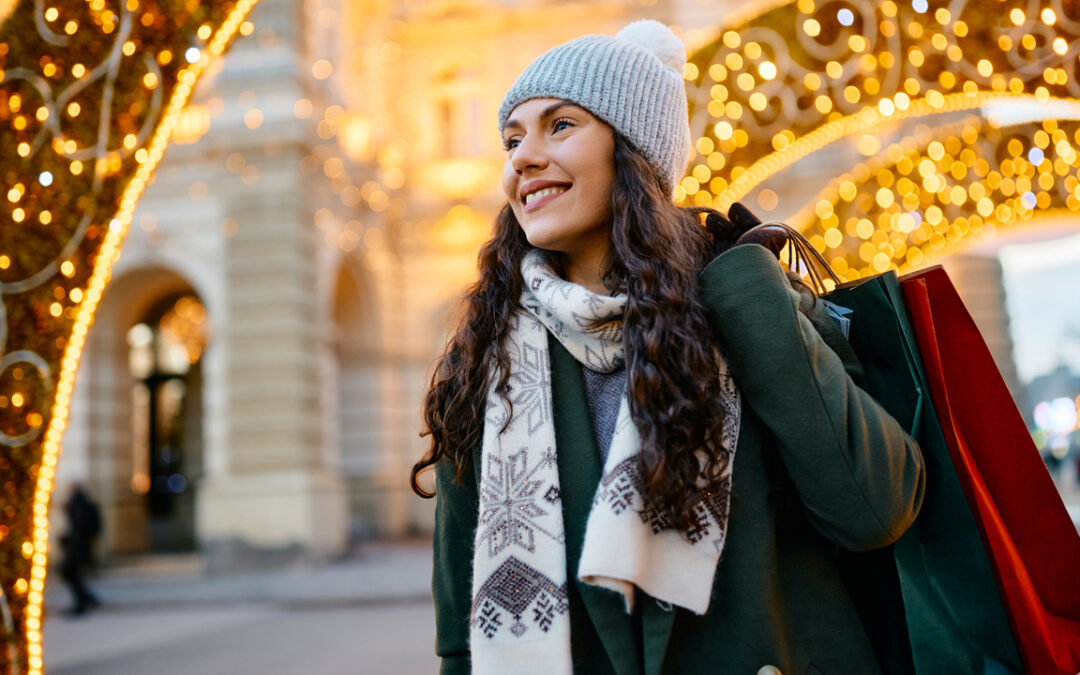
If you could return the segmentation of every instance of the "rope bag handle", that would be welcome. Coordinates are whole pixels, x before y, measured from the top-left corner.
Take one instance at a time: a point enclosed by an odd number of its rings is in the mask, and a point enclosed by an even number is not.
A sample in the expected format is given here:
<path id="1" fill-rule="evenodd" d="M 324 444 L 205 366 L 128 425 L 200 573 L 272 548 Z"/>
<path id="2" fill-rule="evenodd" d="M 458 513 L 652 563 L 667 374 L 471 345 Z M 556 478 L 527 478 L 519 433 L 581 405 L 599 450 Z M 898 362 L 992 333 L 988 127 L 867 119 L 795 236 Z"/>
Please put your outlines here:
<path id="1" fill-rule="evenodd" d="M 831 279 L 837 288 L 844 282 L 829 265 L 823 256 L 807 239 L 804 235 L 785 223 L 778 221 L 769 221 L 755 226 L 749 229 L 740 236 L 735 244 L 744 243 L 749 235 L 766 230 L 780 230 L 787 236 L 783 246 L 789 247 L 790 255 L 790 268 L 798 273 L 800 268 L 805 269 L 813 289 L 820 297 L 829 291 L 824 284 L 825 277 Z"/>

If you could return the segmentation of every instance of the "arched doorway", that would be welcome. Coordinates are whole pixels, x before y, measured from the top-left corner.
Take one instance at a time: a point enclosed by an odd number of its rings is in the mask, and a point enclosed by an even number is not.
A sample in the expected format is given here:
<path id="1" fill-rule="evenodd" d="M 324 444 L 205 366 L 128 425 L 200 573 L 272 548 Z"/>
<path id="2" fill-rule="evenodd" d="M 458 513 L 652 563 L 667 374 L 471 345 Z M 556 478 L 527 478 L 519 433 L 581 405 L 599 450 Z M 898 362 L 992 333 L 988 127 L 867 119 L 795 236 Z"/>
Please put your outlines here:
<path id="1" fill-rule="evenodd" d="M 206 310 L 193 293 L 178 296 L 165 296 L 125 333 L 129 350 L 128 366 L 132 381 L 132 467 L 131 490 L 144 495 L 148 524 L 149 550 L 164 552 L 186 551 L 195 549 L 194 483 L 202 474 L 202 384 L 201 357 L 208 342 Z"/>
<path id="2" fill-rule="evenodd" d="M 381 377 L 376 347 L 377 335 L 373 305 L 363 273 L 344 260 L 334 282 L 331 308 L 333 320 L 333 357 L 337 365 L 331 371 L 337 411 L 335 421 L 342 475 L 348 483 L 350 533 L 353 538 L 371 537 L 385 527 L 385 502 L 382 498 L 382 478 L 388 441 L 385 432 L 385 411 L 391 406 L 380 393 Z"/>
<path id="3" fill-rule="evenodd" d="M 190 551 L 196 547 L 195 514 L 196 493 L 207 459 L 205 449 L 209 426 L 203 405 L 206 375 L 206 349 L 210 342 L 210 323 L 202 297 L 181 273 L 162 267 L 144 267 L 117 274 L 105 295 L 87 343 L 72 402 L 72 423 L 65 440 L 65 459 L 57 481 L 82 481 L 100 504 L 105 524 L 100 552 L 106 560 L 125 555 Z"/>

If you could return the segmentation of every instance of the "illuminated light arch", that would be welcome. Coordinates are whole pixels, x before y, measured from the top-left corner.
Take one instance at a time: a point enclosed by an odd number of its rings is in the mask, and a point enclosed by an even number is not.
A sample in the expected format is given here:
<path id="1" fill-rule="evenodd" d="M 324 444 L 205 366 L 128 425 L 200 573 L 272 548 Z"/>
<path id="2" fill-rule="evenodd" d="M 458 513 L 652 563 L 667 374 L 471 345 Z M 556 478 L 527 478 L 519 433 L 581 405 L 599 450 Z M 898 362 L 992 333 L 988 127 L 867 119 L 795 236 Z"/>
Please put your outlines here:
<path id="1" fill-rule="evenodd" d="M 789 222 L 804 233 L 843 279 L 853 280 L 895 268 L 902 272 L 922 267 L 969 244 L 968 236 L 1013 227 L 1037 217 L 1080 211 L 1080 120 L 1047 120 L 997 127 L 974 115 L 967 120 L 932 130 L 924 143 L 908 137 L 834 180 Z"/>
<path id="2" fill-rule="evenodd" d="M 914 0 L 910 2 L 855 0 L 798 0 L 781 5 L 771 2 L 759 3 L 716 30 L 716 39 L 692 55 L 685 72 L 696 148 L 689 173 L 677 190 L 678 201 L 726 208 L 762 181 L 798 159 L 842 137 L 900 118 L 982 107 L 995 97 L 1028 96 L 1039 102 L 1080 97 L 1080 6 L 1051 1 L 1004 0 L 988 11 L 974 0 Z"/>
<path id="3" fill-rule="evenodd" d="M 0 170 L 8 190 L 0 205 L 0 357 L 0 479 L 16 488 L 0 497 L 0 625 L 0 672 L 42 674 L 42 641 L 43 597 L 49 550 L 49 505 L 77 368 L 91 323 L 130 225 L 135 205 L 162 157 L 197 80 L 214 59 L 222 55 L 238 31 L 251 32 L 245 18 L 258 0 L 214 0 L 161 6 L 154 0 L 64 0 L 50 4 L 24 1 L 20 9 L 8 15 L 0 29 Z"/>

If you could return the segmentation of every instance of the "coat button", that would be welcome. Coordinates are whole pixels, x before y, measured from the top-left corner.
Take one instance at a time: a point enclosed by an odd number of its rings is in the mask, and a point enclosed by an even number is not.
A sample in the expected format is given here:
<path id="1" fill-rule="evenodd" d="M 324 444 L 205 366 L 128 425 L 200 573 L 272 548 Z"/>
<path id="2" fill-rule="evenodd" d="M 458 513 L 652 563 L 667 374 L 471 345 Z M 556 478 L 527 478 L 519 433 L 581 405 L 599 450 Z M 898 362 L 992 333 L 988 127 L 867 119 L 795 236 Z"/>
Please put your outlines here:
<path id="1" fill-rule="evenodd" d="M 756 675 L 783 675 L 781 671 L 776 667 L 772 665 L 764 665 L 757 671 Z"/>

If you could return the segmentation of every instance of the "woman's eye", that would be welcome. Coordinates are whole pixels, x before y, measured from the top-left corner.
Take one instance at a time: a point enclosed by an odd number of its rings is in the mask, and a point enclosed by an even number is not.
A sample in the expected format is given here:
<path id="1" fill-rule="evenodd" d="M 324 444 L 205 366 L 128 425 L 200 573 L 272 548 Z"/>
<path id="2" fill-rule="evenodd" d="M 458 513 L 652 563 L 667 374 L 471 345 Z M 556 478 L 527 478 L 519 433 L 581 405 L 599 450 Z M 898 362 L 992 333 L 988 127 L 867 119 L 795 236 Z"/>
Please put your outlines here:
<path id="1" fill-rule="evenodd" d="M 507 151 L 516 148 L 520 141 L 516 138 L 512 138 L 504 141 L 504 146 Z"/>
<path id="2" fill-rule="evenodd" d="M 564 119 L 557 119 L 553 124 L 553 131 L 560 131 L 563 129 L 573 126 L 573 124 L 570 120 Z"/>

